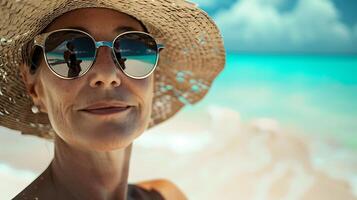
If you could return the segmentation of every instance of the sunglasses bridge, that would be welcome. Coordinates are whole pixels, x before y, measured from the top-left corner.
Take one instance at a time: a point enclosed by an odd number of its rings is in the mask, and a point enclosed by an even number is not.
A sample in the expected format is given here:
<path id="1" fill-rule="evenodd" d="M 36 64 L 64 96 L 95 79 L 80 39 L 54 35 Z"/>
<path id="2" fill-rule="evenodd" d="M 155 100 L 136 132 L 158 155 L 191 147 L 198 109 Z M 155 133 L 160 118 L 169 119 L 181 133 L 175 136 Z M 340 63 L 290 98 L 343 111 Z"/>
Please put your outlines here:
<path id="1" fill-rule="evenodd" d="M 110 48 L 113 48 L 113 46 L 112 42 L 104 41 L 97 41 L 96 43 L 95 41 L 96 48 L 98 48 L 102 46 L 106 46 Z"/>

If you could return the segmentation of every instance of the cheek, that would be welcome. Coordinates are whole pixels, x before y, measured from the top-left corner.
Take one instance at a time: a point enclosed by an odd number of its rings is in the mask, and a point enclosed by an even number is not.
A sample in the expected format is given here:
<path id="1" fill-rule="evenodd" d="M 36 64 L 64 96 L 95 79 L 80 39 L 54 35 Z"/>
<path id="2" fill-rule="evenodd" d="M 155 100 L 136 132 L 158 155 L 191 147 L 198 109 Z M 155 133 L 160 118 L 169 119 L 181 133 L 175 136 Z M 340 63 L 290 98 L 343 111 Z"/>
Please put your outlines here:
<path id="1" fill-rule="evenodd" d="M 75 124 L 73 117 L 71 117 L 73 112 L 73 102 L 75 101 L 76 87 L 64 83 L 64 81 L 58 79 L 48 74 L 47 77 L 43 78 L 44 97 L 44 101 L 48 114 L 49 119 L 54 130 L 61 135 L 61 133 L 71 133 L 72 128 L 71 124 Z"/>
<path id="2" fill-rule="evenodd" d="M 140 89 L 140 93 L 139 95 L 142 102 L 142 106 L 141 110 L 144 123 L 148 125 L 151 117 L 152 107 L 153 98 L 154 94 L 154 82 L 152 79 L 148 79 L 145 83 L 141 85 Z M 148 126 L 145 126 L 145 130 L 147 127 Z"/>

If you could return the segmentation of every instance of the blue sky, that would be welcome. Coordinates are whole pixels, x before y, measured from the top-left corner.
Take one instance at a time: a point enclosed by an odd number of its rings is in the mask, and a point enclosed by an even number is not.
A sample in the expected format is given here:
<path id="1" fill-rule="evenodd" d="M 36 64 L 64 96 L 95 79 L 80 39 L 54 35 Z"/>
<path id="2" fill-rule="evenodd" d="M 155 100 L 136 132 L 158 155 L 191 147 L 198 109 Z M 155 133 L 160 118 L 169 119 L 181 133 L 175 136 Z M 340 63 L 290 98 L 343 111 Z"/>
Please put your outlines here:
<path id="1" fill-rule="evenodd" d="M 268 52 L 291 53 L 342 53 L 357 54 L 357 0 L 192 0 L 192 2 L 198 3 L 199 7 L 209 13 L 217 23 L 222 32 L 227 50 L 233 52 Z"/>

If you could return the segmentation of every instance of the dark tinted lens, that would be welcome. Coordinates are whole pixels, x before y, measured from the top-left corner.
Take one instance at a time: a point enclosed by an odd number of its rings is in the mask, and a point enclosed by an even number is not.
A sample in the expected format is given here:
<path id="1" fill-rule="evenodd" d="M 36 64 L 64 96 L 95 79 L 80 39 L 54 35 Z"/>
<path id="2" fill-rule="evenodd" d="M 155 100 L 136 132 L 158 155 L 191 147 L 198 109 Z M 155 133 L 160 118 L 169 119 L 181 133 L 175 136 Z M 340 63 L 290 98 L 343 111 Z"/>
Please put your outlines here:
<path id="1" fill-rule="evenodd" d="M 93 41 L 90 37 L 83 33 L 75 31 L 59 31 L 51 34 L 47 39 L 45 43 L 45 48 L 47 61 L 54 72 L 63 77 L 70 78 L 80 76 L 88 70 L 92 63 L 95 58 L 95 45 Z"/>
<path id="2" fill-rule="evenodd" d="M 128 33 L 121 36 L 115 41 L 114 46 L 114 51 L 117 59 L 124 72 L 130 76 L 135 77 L 143 77 L 149 74 L 153 70 L 156 63 L 158 55 L 157 50 L 157 46 L 155 40 L 151 36 L 141 33 Z"/>

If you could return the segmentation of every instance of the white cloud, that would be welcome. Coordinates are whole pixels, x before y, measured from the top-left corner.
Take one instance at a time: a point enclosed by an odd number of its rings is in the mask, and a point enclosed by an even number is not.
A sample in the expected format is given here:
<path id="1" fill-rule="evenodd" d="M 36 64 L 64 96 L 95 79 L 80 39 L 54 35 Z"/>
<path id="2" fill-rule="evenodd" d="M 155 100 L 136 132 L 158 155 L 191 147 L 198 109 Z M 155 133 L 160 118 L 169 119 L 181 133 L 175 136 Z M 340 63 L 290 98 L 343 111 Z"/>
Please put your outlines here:
<path id="1" fill-rule="evenodd" d="M 343 24 L 340 20 L 338 11 L 334 5 L 330 0 L 299 0 L 294 8 L 289 12 L 279 12 L 278 8 L 282 0 L 266 1 L 268 0 L 239 0 L 230 9 L 217 13 L 214 18 L 221 30 L 225 41 L 226 47 L 231 50 L 260 51 L 297 51 L 328 52 L 334 52 L 357 51 L 357 48 L 355 44 L 357 32 Z"/>

